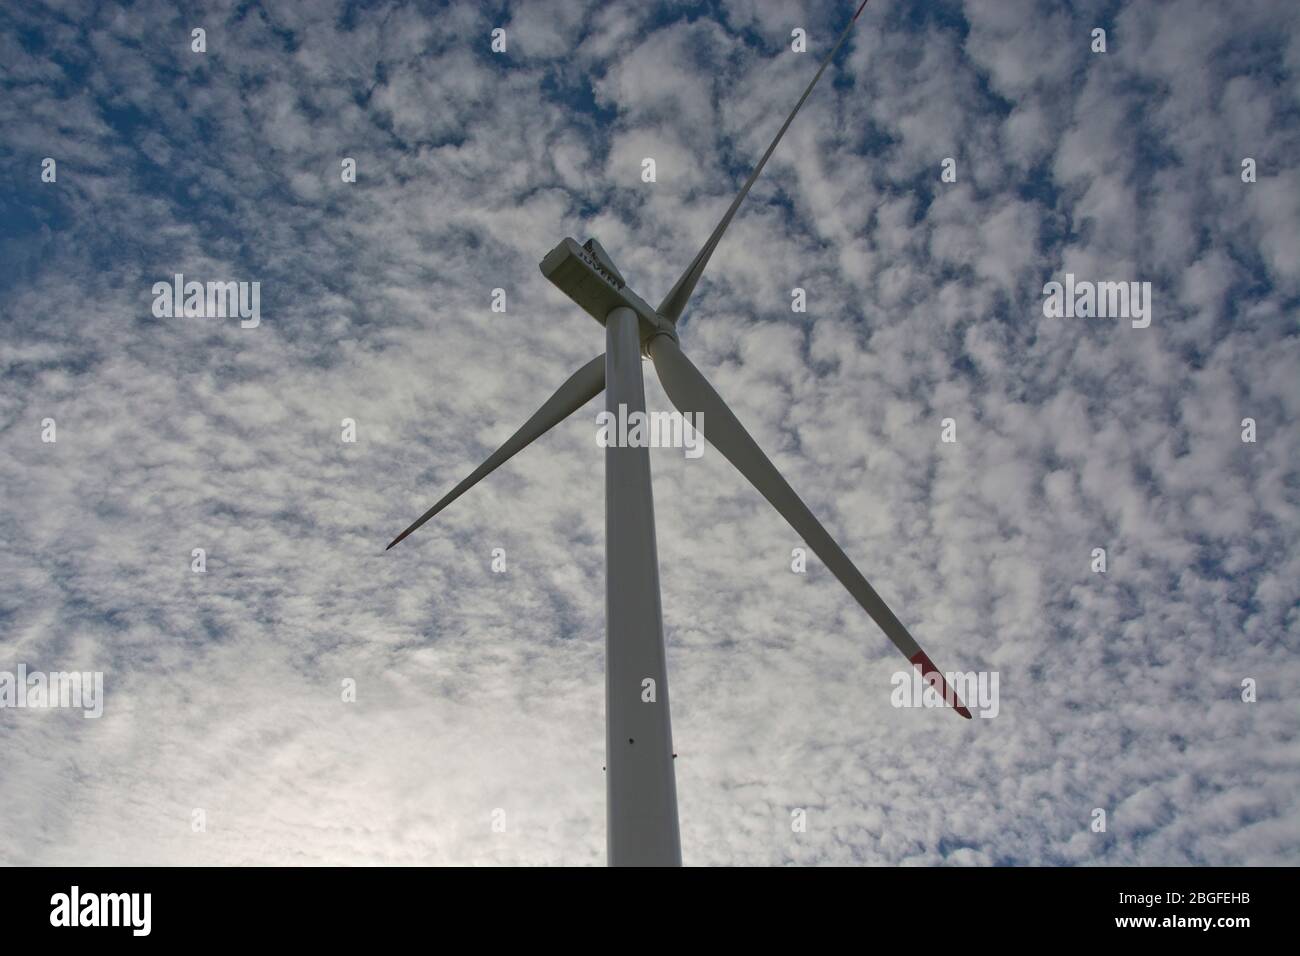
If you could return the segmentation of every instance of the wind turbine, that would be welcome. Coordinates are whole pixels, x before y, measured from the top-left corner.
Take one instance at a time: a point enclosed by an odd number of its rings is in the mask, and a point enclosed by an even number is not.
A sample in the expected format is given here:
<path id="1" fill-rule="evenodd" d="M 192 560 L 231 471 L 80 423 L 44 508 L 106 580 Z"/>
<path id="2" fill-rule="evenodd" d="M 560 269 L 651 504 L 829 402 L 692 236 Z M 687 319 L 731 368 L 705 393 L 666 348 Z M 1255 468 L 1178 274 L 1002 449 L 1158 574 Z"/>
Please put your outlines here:
<path id="1" fill-rule="evenodd" d="M 971 717 L 935 665 L 757 445 L 710 383 L 680 349 L 676 326 L 710 258 L 758 175 L 865 7 L 863 1 L 719 223 L 656 310 L 630 289 L 604 249 L 594 238 L 581 245 L 566 237 L 539 264 L 544 275 L 605 328 L 606 350 L 574 373 L 511 438 L 387 546 L 391 549 L 496 468 L 605 390 L 608 411 L 645 412 L 641 356 L 649 357 L 670 400 L 682 414 L 692 413 L 705 437 L 773 505 L 902 653 L 963 717 Z M 607 862 L 611 865 L 681 865 L 667 677 L 648 447 L 606 447 L 606 680 Z M 654 701 L 642 699 L 645 679 L 654 680 Z"/>

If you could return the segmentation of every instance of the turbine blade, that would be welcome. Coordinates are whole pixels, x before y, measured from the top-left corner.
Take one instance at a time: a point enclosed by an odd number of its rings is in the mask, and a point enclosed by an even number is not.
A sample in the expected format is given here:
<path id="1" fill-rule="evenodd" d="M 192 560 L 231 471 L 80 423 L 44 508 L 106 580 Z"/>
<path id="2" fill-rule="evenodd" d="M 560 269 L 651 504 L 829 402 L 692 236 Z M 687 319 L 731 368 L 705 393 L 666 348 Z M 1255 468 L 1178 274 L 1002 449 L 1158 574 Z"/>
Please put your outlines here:
<path id="1" fill-rule="evenodd" d="M 484 462 L 392 541 L 385 550 L 390 549 L 449 505 L 475 484 L 521 450 L 603 391 L 605 383 L 605 358 L 602 353 L 572 375 L 541 407 L 527 422 Z"/>
<path id="2" fill-rule="evenodd" d="M 720 241 L 740 205 L 798 112 L 849 33 L 868 1 L 863 1 L 820 66 L 800 98 L 709 238 L 693 259 L 688 267 L 658 307 L 659 314 L 673 323 L 677 322 L 692 294 L 714 250 Z"/>
<path id="3" fill-rule="evenodd" d="M 666 394 L 681 413 L 703 413 L 700 429 L 712 445 L 719 450 L 788 522 L 911 663 L 921 671 L 922 679 L 929 683 L 966 719 L 971 716 L 934 664 L 759 447 L 704 376 L 684 354 L 670 336 L 660 334 L 649 341 L 649 351 Z"/>

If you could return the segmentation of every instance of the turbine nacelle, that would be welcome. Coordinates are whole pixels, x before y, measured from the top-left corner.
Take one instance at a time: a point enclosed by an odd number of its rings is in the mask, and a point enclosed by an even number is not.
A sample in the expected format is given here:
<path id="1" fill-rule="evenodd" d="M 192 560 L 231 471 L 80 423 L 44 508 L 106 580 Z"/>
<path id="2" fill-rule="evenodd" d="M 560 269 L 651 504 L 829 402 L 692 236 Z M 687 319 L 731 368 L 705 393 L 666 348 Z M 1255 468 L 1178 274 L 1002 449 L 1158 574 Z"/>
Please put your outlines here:
<path id="1" fill-rule="evenodd" d="M 538 264 L 543 275 L 587 313 L 604 325 L 609 314 L 616 308 L 630 308 L 638 317 L 642 343 L 663 332 L 676 338 L 673 324 L 660 316 L 649 304 L 630 289 L 608 254 L 594 237 L 581 246 L 573 238 L 565 238 Z"/>

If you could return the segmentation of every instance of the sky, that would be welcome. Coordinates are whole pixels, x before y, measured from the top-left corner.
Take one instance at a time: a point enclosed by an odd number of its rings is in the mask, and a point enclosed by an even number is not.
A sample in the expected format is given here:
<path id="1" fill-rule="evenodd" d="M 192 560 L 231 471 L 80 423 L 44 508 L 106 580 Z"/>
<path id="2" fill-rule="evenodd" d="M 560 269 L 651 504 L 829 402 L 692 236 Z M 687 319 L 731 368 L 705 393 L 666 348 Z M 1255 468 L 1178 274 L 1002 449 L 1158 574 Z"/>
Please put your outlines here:
<path id="1" fill-rule="evenodd" d="M 0 708 L 0 864 L 604 864 L 604 508 L 596 399 L 389 553 L 383 546 L 507 438 L 572 371 L 603 351 L 603 332 L 536 268 L 559 239 L 597 237 L 641 298 L 658 303 L 707 236 L 855 8 L 854 2 L 223 3 L 6 3 L 0 24 L 0 672 L 102 672 L 102 717 L 67 708 Z M 679 326 L 681 345 L 942 670 L 997 675 L 997 712 L 965 721 L 942 709 L 896 706 L 892 676 L 910 667 L 818 560 L 792 572 L 796 535 L 715 449 L 651 451 L 684 863 L 694 865 L 1294 865 L 1300 862 L 1300 386 L 1300 4 L 1198 0 L 872 0 L 726 234 Z M 186 280 L 258 282 L 259 319 L 155 315 L 154 283 Z M 1150 321 L 1046 314 L 1045 285 L 1076 281 L 1150 283 Z M 646 365 L 648 407 L 672 407 Z"/>

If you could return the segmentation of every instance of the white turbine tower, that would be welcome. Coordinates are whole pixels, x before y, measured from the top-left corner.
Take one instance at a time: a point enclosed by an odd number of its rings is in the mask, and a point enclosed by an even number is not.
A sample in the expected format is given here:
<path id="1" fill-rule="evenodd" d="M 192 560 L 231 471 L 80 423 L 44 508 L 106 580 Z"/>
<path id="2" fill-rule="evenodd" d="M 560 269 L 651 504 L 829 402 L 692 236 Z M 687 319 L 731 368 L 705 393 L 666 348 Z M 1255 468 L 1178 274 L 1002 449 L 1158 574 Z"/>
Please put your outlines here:
<path id="1" fill-rule="evenodd" d="M 701 431 L 787 521 L 929 683 L 964 717 L 971 717 L 926 654 L 765 455 L 711 385 L 680 349 L 675 326 L 712 254 L 757 176 L 867 4 L 863 1 L 712 234 L 656 310 L 629 289 L 605 250 L 592 238 L 582 245 L 567 237 L 539 264 L 543 274 L 606 328 L 606 350 L 573 374 L 507 442 L 388 545 L 390 549 L 512 456 L 605 390 L 608 411 L 645 412 L 641 355 L 650 357 L 666 394 L 679 411 L 701 422 Z M 667 679 L 648 447 L 606 447 L 606 688 L 607 860 L 610 865 L 680 865 L 681 859 Z M 644 679 L 655 681 L 655 701 L 642 700 Z"/>

